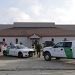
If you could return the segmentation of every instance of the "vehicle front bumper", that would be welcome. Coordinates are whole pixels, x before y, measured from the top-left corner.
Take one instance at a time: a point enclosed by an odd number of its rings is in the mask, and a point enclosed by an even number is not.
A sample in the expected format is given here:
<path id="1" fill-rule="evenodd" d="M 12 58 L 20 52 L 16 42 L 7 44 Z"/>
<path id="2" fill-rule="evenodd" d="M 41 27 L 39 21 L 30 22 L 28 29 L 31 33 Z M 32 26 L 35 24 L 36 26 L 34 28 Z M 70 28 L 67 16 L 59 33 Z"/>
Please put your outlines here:
<path id="1" fill-rule="evenodd" d="M 23 55 L 23 57 L 28 57 L 29 55 L 29 53 L 28 52 L 24 52 Z"/>

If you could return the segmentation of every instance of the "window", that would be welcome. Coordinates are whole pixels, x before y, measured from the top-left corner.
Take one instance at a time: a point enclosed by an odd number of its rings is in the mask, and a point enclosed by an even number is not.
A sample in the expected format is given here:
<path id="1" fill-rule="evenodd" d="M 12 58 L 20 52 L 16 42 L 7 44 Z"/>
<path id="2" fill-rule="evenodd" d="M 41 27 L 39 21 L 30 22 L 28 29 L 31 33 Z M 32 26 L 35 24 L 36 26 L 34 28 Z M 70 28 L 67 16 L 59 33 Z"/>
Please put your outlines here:
<path id="1" fill-rule="evenodd" d="M 51 41 L 45 41 L 44 46 L 45 47 L 53 46 L 55 44 Z"/>
<path id="2" fill-rule="evenodd" d="M 68 47 L 71 48 L 72 44 L 72 42 L 64 42 L 64 47 Z"/>
<path id="3" fill-rule="evenodd" d="M 66 47 L 71 48 L 72 44 L 72 42 L 61 42 L 57 43 L 54 47 L 55 48 L 62 47 Z"/>
<path id="4" fill-rule="evenodd" d="M 15 46 L 11 45 L 10 47 L 11 49 L 16 48 Z"/>
<path id="5" fill-rule="evenodd" d="M 61 42 L 57 43 L 54 47 L 54 48 L 63 47 L 63 43 L 65 42 Z"/>
<path id="6" fill-rule="evenodd" d="M 26 47 L 24 45 L 20 45 L 15 47 L 18 49 L 24 49 Z"/>

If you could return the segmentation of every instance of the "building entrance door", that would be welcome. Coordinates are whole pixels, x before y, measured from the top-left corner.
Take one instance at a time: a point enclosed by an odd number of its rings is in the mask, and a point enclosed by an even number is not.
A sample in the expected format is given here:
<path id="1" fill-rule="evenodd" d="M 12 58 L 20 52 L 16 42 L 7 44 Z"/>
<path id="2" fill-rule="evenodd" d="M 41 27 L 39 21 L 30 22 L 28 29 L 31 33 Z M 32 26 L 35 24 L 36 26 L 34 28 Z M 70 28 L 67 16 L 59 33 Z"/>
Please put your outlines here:
<path id="1" fill-rule="evenodd" d="M 31 39 L 32 41 L 32 47 L 35 48 L 35 47 L 39 42 L 40 39 Z"/>
<path id="2" fill-rule="evenodd" d="M 34 47 L 38 42 L 39 44 L 40 38 L 38 35 L 34 34 L 33 35 L 29 37 L 32 42 L 32 47 Z"/>

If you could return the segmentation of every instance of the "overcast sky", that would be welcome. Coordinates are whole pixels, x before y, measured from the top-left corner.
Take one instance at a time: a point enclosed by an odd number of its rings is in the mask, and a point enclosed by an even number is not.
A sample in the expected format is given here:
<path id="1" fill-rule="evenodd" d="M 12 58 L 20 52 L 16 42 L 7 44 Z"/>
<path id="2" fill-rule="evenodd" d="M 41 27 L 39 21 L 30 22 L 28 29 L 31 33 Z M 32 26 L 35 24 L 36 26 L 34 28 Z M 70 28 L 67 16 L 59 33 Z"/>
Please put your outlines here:
<path id="1" fill-rule="evenodd" d="M 6 23 L 21 22 L 54 22 L 58 24 L 75 24 L 75 0 L 0 0 L 0 23 Z"/>

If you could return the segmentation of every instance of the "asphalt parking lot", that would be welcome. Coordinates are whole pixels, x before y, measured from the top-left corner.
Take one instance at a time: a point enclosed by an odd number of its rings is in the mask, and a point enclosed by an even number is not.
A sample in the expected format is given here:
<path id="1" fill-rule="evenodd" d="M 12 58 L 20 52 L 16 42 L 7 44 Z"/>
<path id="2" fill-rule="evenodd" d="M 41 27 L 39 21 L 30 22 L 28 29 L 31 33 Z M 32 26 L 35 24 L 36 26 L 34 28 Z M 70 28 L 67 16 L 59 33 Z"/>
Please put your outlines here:
<path id="1" fill-rule="evenodd" d="M 45 70 L 43 71 L 37 70 L 35 71 L 0 71 L 0 75 L 75 75 L 75 71 L 73 70 L 59 70 L 61 71 L 57 70 L 59 71 L 55 70 Z"/>
<path id="2" fill-rule="evenodd" d="M 6 56 L 8 57 L 0 56 L 0 71 L 18 71 L 31 70 L 75 70 L 75 60 L 73 59 L 62 59 L 58 60 L 52 59 L 52 61 L 44 61 L 44 58 L 42 56 L 39 58 L 36 56 L 29 58 L 22 58 L 21 60 L 21 58 Z"/>

